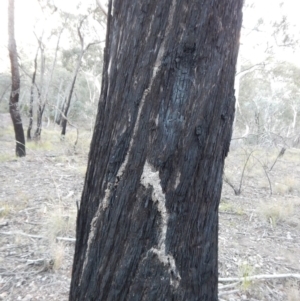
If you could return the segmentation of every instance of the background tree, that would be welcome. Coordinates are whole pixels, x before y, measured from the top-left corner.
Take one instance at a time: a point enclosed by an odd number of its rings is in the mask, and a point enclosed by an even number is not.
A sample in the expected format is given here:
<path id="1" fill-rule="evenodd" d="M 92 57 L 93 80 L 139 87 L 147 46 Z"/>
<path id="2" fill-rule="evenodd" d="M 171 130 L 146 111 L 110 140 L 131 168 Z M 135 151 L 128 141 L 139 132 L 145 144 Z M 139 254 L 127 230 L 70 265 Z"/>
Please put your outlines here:
<path id="1" fill-rule="evenodd" d="M 300 29 L 298 19 L 294 19 L 290 14 L 288 19 L 287 14 L 294 1 L 272 1 L 273 13 L 266 15 L 265 10 L 272 2 L 268 0 L 263 2 L 247 0 L 244 7 L 245 17 L 242 32 L 241 45 L 238 68 L 235 82 L 237 105 L 234 133 L 234 138 L 242 138 L 246 144 L 272 145 L 274 144 L 295 145 L 297 129 L 298 100 L 297 93 L 297 74 L 296 70 L 298 67 L 294 58 L 299 49 L 298 37 L 300 33 Z"/>
<path id="2" fill-rule="evenodd" d="M 20 77 L 17 51 L 15 38 L 14 31 L 14 0 L 9 0 L 8 9 L 8 36 L 9 38 L 8 43 L 8 47 L 11 66 L 11 76 L 12 80 L 11 91 L 9 102 L 9 109 L 10 113 L 13 123 L 15 135 L 16 143 L 16 156 L 21 157 L 26 155 L 25 143 L 25 139 L 21 117 L 19 109 L 20 81 Z"/>
<path id="3" fill-rule="evenodd" d="M 74 69 L 73 73 L 72 78 L 67 96 L 63 104 L 62 109 L 61 119 L 60 121 L 62 128 L 61 135 L 64 136 L 66 135 L 67 119 L 64 117 L 68 117 L 68 114 L 76 82 L 79 71 L 81 67 L 84 55 L 89 48 L 93 45 L 97 44 L 101 41 L 96 41 L 85 45 L 84 37 L 82 33 L 82 29 L 81 29 L 84 22 L 87 18 L 89 16 L 85 16 L 79 23 L 77 29 L 78 36 L 80 41 L 80 49 L 77 60 L 75 69 Z"/>
<path id="4" fill-rule="evenodd" d="M 101 95 L 96 123 L 92 141 L 85 184 L 77 221 L 77 234 L 70 295 L 70 300 L 189 300 L 216 301 L 218 276 L 218 206 L 221 192 L 224 161 L 229 149 L 234 111 L 234 81 L 242 14 L 242 1 L 231 0 L 221 1 L 145 1 L 115 0 L 109 2 L 106 47 L 104 57 L 104 68 Z"/>

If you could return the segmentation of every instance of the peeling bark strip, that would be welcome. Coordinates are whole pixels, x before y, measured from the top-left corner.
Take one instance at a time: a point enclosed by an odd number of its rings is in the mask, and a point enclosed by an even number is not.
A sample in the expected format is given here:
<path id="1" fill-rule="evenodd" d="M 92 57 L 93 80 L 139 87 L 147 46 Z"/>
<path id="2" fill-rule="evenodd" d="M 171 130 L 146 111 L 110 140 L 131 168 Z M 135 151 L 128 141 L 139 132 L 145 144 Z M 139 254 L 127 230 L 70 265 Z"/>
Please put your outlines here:
<path id="1" fill-rule="evenodd" d="M 92 140 L 85 183 L 77 221 L 77 233 L 70 296 L 70 301 L 82 300 L 167 301 L 217 301 L 218 268 L 217 263 L 218 233 L 218 208 L 221 191 L 224 160 L 228 152 L 231 136 L 235 102 L 234 97 L 234 81 L 242 14 L 242 0 L 201 0 L 197 1 L 179 0 L 166 1 L 150 0 L 113 0 L 109 2 L 106 46 L 105 50 L 102 88 L 94 134 Z"/>
<path id="2" fill-rule="evenodd" d="M 12 85 L 9 103 L 9 109 L 14 128 L 16 144 L 16 157 L 22 157 L 26 155 L 25 144 L 25 139 L 19 106 L 20 83 L 20 79 L 18 59 L 15 37 L 14 32 L 14 0 L 9 0 L 8 11 L 8 45 L 10 61 L 11 65 Z"/>

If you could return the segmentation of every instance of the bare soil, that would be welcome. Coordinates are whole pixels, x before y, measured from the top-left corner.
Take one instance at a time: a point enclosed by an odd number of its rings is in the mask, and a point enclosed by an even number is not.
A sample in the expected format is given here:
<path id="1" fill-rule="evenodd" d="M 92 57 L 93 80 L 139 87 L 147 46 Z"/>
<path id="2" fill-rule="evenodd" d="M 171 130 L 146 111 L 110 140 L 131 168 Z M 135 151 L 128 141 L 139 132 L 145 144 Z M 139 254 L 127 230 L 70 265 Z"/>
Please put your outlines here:
<path id="1" fill-rule="evenodd" d="M 0 300 L 12 301 L 19 300 L 68 300 L 74 244 L 77 204 L 80 200 L 83 184 L 89 144 L 86 140 L 82 146 L 77 148 L 75 153 L 71 141 L 60 142 L 58 138 L 51 138 L 51 146 L 45 142 L 28 144 L 27 157 L 19 159 L 14 158 L 14 143 L 11 137 L 11 129 L 7 129 L 2 126 L 0 130 Z M 300 150 L 287 150 L 285 155 L 278 159 L 271 172 L 266 170 L 274 161 L 280 149 L 265 150 L 257 149 L 253 154 L 257 159 L 251 157 L 246 166 L 243 178 L 241 195 L 235 195 L 233 190 L 229 185 L 224 183 L 220 209 L 219 255 L 220 300 L 237 300 L 300 301 L 300 279 L 292 277 L 300 273 Z M 238 188 L 246 159 L 251 150 L 245 148 L 232 151 L 226 163 L 225 175 L 232 185 Z M 251 281 L 249 277 L 261 274 L 268 276 L 285 274 L 284 278 L 272 279 L 262 279 Z M 227 281 L 222 278 L 238 277 L 246 277 L 242 282 L 233 284 L 237 281 Z M 270 186 L 267 175 L 271 183 L 272 195 L 270 195 Z"/>

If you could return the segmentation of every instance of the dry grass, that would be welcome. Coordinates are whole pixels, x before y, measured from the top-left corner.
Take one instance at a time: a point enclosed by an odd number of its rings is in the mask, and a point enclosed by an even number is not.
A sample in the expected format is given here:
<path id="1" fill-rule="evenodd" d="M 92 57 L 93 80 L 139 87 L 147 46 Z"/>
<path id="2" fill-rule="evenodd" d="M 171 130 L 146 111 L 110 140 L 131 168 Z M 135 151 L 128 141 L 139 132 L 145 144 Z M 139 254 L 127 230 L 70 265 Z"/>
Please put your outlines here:
<path id="1" fill-rule="evenodd" d="M 0 163 L 8 162 L 9 161 L 14 160 L 16 159 L 15 154 L 2 153 L 4 154 L 0 154 Z"/>
<path id="2" fill-rule="evenodd" d="M 55 148 L 54 144 L 50 141 L 48 140 L 42 139 L 38 141 L 34 141 L 28 142 L 26 144 L 26 150 L 30 150 L 37 151 L 37 150 L 42 151 L 46 151 L 53 150 Z"/>
<path id="3" fill-rule="evenodd" d="M 0 218 L 6 218 L 10 213 L 13 209 L 13 206 L 8 204 L 9 203 L 4 202 L 0 202 Z"/>
<path id="4" fill-rule="evenodd" d="M 220 203 L 219 208 L 219 212 L 222 213 L 222 212 L 229 213 L 238 214 L 236 215 L 241 215 L 245 214 L 245 212 L 242 207 L 242 206 L 234 204 L 230 202 L 224 201 L 222 200 Z"/>
<path id="5" fill-rule="evenodd" d="M 76 212 L 74 211 L 65 210 L 58 205 L 58 206 L 55 207 L 47 210 L 46 214 L 46 218 L 47 222 L 44 230 L 49 241 L 51 243 L 55 242 L 57 236 L 73 236 L 74 238 L 74 233 L 76 217 Z"/>
<path id="6" fill-rule="evenodd" d="M 286 150 L 286 151 L 284 155 L 284 159 L 288 162 L 291 162 L 295 164 L 299 164 L 300 162 L 300 149 L 290 149 Z"/>
<path id="7" fill-rule="evenodd" d="M 64 243 L 58 242 L 57 243 L 53 243 L 51 246 L 51 257 L 54 263 L 53 265 L 53 269 L 56 270 L 60 269 L 64 262 L 66 254 L 65 255 L 66 250 L 65 252 L 66 247 L 65 247 Z"/>
<path id="8" fill-rule="evenodd" d="M 244 278 L 242 283 L 241 284 L 241 289 L 244 291 L 246 291 L 250 289 L 252 285 L 252 282 L 247 279 L 247 277 L 252 276 L 254 273 L 255 268 L 246 261 L 241 262 L 238 267 L 238 272 L 239 276 Z"/>
<path id="9" fill-rule="evenodd" d="M 275 202 L 273 201 L 261 203 L 257 211 L 261 215 L 262 219 L 270 223 L 272 227 L 275 227 L 278 223 L 285 222 L 293 216 L 294 212 L 294 203 L 291 201 L 282 200 L 284 201 L 277 201 Z"/>

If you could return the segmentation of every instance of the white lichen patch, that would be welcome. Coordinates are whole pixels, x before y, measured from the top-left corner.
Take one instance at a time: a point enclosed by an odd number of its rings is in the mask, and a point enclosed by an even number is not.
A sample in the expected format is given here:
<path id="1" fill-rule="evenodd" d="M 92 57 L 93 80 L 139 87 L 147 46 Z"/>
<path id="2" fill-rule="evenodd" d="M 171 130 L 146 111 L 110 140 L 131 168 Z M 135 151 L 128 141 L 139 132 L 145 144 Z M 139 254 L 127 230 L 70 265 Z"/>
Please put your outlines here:
<path id="1" fill-rule="evenodd" d="M 170 279 L 171 285 L 177 288 L 179 284 L 181 278 L 176 265 L 175 260 L 172 255 L 166 253 L 166 239 L 168 223 L 169 216 L 167 211 L 166 204 L 165 194 L 163 192 L 160 182 L 159 172 L 154 170 L 154 168 L 146 161 L 144 166 L 143 171 L 141 178 L 141 184 L 147 188 L 152 187 L 152 200 L 157 206 L 157 208 L 161 216 L 160 235 L 158 246 L 157 248 L 152 248 L 148 251 L 156 254 L 160 262 L 161 262 L 168 267 L 168 271 L 170 275 Z"/>
<path id="2" fill-rule="evenodd" d="M 159 114 L 158 114 L 155 120 L 155 125 L 158 126 L 159 120 Z"/>
<path id="3" fill-rule="evenodd" d="M 111 195 L 111 188 L 109 183 L 108 186 L 106 190 L 105 189 L 105 194 L 103 199 L 99 204 L 97 211 L 94 216 L 91 222 L 90 226 L 90 230 L 88 238 L 87 247 L 85 255 L 85 258 L 82 270 L 81 278 L 80 279 L 80 284 L 83 279 L 83 275 L 89 256 L 90 249 L 95 237 L 97 222 L 99 218 L 101 213 L 108 207 L 109 203 L 109 199 Z"/>
<path id="4" fill-rule="evenodd" d="M 180 183 L 181 172 L 180 174 L 179 170 L 176 176 L 176 179 L 174 188 L 176 189 Z"/>

